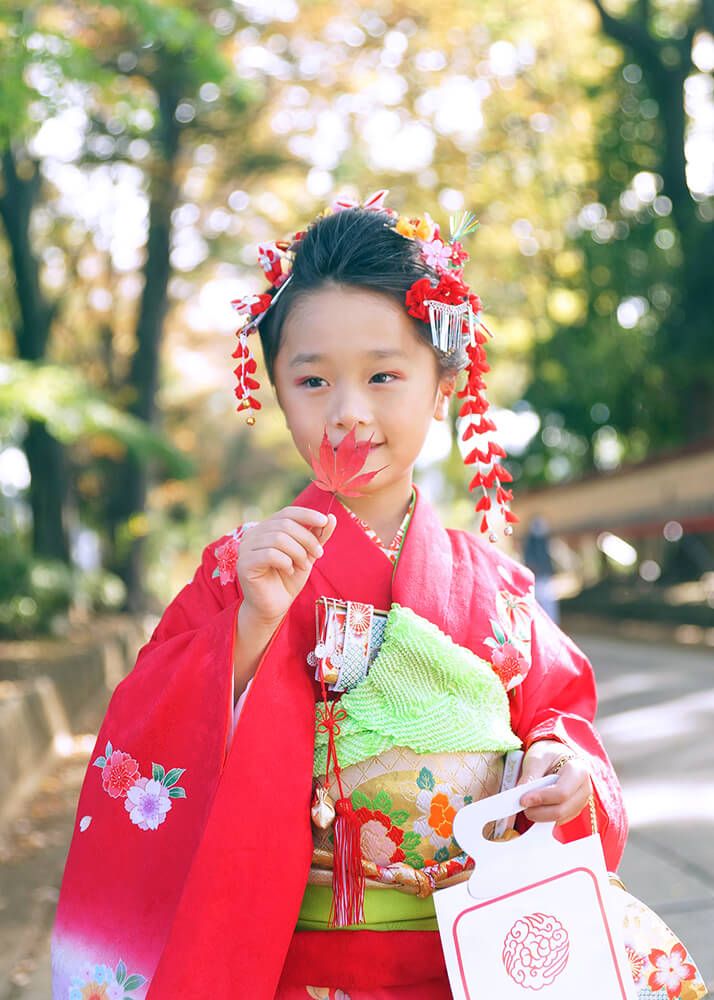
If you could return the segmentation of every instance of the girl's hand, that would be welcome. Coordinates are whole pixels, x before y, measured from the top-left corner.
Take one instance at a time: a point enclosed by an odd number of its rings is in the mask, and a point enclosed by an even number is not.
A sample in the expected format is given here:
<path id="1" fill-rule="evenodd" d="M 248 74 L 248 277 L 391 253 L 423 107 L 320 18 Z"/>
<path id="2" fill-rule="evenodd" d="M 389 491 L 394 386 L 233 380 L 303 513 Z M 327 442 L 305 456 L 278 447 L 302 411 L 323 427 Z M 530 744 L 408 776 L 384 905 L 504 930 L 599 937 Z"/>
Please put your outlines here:
<path id="1" fill-rule="evenodd" d="M 337 522 L 334 514 L 326 515 L 314 509 L 296 506 L 287 506 L 270 517 L 247 530 L 243 536 L 238 549 L 237 574 L 243 597 L 243 603 L 255 622 L 267 626 L 277 625 L 287 612 L 307 581 L 315 561 L 322 555 L 324 545 L 332 534 Z"/>
<path id="2" fill-rule="evenodd" d="M 574 755 L 558 772 L 558 781 L 553 785 L 522 796 L 522 805 L 526 806 L 525 814 L 528 819 L 534 822 L 554 821 L 558 824 L 563 824 L 576 817 L 587 804 L 592 788 L 588 769 L 584 760 Z M 552 739 L 534 742 L 525 754 L 519 786 L 549 773 L 552 766 L 558 759 L 571 752 L 569 747 Z"/>

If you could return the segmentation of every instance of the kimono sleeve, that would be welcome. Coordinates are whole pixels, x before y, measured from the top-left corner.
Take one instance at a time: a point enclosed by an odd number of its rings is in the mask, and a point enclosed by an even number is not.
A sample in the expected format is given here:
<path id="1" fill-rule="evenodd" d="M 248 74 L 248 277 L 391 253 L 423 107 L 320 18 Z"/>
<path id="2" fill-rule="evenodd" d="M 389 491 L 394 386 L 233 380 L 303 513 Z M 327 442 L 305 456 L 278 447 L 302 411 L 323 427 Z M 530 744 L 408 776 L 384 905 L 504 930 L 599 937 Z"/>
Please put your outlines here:
<path id="1" fill-rule="evenodd" d="M 131 713 L 131 708 L 143 704 L 152 707 L 142 712 L 144 736 L 152 714 L 164 725 L 170 720 L 191 725 L 195 732 L 208 738 L 217 728 L 224 729 L 226 738 L 233 705 L 233 654 L 237 613 L 243 598 L 236 578 L 227 579 L 223 584 L 217 572 L 216 548 L 222 543 L 220 539 L 204 548 L 201 561 L 192 578 L 168 605 L 149 640 L 141 649 L 132 672 L 117 686 L 109 710 Z"/>
<path id="2" fill-rule="evenodd" d="M 535 601 L 532 628 L 532 667 L 518 691 L 514 706 L 516 718 L 514 724 L 527 750 L 536 741 L 546 739 L 559 741 L 588 760 L 595 798 L 598 829 L 609 870 L 615 871 L 621 859 L 627 833 L 627 822 L 620 785 L 594 725 L 597 703 L 594 672 L 589 660 L 570 638 L 564 634 Z M 585 809 L 582 814 L 560 828 L 565 840 L 575 839 L 591 832 L 590 810 Z"/>
<path id="3" fill-rule="evenodd" d="M 82 788 L 58 906 L 53 937 L 54 996 L 68 997 L 89 956 L 94 963 L 125 964 L 146 979 L 156 965 L 225 765 L 232 708 L 233 656 L 237 611 L 242 598 L 232 573 L 224 573 L 225 585 L 216 573 L 215 545 L 207 546 L 194 576 L 168 606 L 148 642 L 141 648 L 134 668 L 118 685 L 108 706 Z"/>

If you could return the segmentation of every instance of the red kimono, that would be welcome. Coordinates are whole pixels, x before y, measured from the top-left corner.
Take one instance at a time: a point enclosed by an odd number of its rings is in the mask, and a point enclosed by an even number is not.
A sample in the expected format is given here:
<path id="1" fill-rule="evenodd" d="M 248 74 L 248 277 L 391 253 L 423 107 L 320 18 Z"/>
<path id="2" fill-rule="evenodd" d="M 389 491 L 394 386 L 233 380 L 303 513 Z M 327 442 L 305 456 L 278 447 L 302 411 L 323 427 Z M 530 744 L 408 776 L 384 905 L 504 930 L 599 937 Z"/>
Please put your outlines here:
<path id="1" fill-rule="evenodd" d="M 434 510 L 416 489 L 416 502 L 396 568 L 340 505 L 332 503 L 338 524 L 304 589 L 274 635 L 251 685 L 232 740 L 232 655 L 240 589 L 235 579 L 223 586 L 215 571 L 217 541 L 206 548 L 195 576 L 168 607 L 130 675 L 119 684 L 111 700 L 83 786 L 53 934 L 53 997 L 83 1000 L 87 997 L 202 1000 L 206 998 L 266 1000 L 306 983 L 331 983 L 371 997 L 449 997 L 437 931 L 294 931 L 313 854 L 310 818 L 316 685 L 305 659 L 314 642 L 315 600 L 325 594 L 386 609 L 395 601 L 429 620 L 458 643 L 490 661 L 494 653 L 493 622 L 499 594 L 513 599 L 509 613 L 522 614 L 518 599 L 532 588 L 531 572 L 467 532 L 443 528 Z M 608 868 L 616 870 L 625 844 L 626 821 L 618 782 L 592 724 L 597 704 L 593 674 L 587 659 L 538 607 L 532 606 L 530 670 L 509 695 L 512 728 L 527 748 L 535 739 L 556 738 L 590 759 L 600 830 Z M 331 498 L 311 484 L 294 503 L 325 511 Z M 560 830 L 568 840 L 590 832 L 588 810 Z"/>

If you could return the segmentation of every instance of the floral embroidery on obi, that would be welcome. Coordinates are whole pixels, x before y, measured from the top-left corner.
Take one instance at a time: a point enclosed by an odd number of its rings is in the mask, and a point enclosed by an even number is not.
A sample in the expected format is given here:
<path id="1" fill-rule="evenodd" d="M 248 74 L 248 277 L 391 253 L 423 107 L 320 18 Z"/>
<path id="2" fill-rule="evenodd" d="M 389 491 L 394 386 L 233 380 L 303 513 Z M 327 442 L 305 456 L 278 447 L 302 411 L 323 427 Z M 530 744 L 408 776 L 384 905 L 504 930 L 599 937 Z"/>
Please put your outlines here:
<path id="1" fill-rule="evenodd" d="M 165 820 L 174 799 L 186 798 L 186 791 L 177 783 L 186 769 L 172 768 L 167 772 L 161 764 L 153 763 L 151 778 L 141 776 L 138 762 L 128 753 L 113 748 L 111 742 L 107 742 L 104 755 L 95 759 L 92 764 L 102 770 L 102 787 L 110 797 L 124 799 L 124 806 L 129 815 L 130 821 L 143 830 L 155 830 Z M 91 817 L 83 817 L 79 827 L 84 832 L 91 822 Z"/>
<path id="2" fill-rule="evenodd" d="M 531 667 L 531 626 L 533 611 L 533 589 L 531 588 L 524 594 L 518 594 L 508 571 L 503 566 L 499 566 L 499 573 L 510 589 L 502 588 L 496 593 L 495 606 L 495 617 L 490 618 L 492 634 L 484 639 L 484 644 L 491 648 L 491 663 L 494 670 L 499 677 L 507 692 L 522 683 Z"/>

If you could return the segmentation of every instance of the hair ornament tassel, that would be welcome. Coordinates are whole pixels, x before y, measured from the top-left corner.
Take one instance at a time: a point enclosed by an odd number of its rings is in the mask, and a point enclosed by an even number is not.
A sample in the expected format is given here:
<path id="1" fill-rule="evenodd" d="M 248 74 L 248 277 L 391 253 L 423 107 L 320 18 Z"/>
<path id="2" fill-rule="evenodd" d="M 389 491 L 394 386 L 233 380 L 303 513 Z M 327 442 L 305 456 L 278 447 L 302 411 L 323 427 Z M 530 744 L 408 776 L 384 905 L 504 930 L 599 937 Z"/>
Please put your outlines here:
<path id="1" fill-rule="evenodd" d="M 237 382 L 234 392 L 238 402 L 237 411 L 241 412 L 245 410 L 256 411 L 261 409 L 261 402 L 252 394 L 261 387 L 259 381 L 253 377 L 257 370 L 257 363 L 250 350 L 248 343 L 248 332 L 244 328 L 238 331 L 239 343 L 232 357 L 238 357 L 238 364 L 234 370 Z M 254 425 L 256 419 L 250 411 L 247 422 L 250 426 Z"/>
<path id="2" fill-rule="evenodd" d="M 463 345 L 463 327 L 465 321 L 468 325 L 469 337 L 473 337 L 474 320 L 469 301 L 456 304 L 427 299 L 424 303 L 428 308 L 429 318 L 433 345 L 448 356 Z"/>

